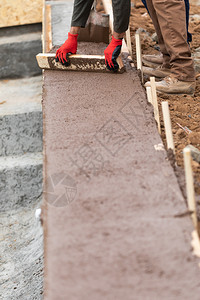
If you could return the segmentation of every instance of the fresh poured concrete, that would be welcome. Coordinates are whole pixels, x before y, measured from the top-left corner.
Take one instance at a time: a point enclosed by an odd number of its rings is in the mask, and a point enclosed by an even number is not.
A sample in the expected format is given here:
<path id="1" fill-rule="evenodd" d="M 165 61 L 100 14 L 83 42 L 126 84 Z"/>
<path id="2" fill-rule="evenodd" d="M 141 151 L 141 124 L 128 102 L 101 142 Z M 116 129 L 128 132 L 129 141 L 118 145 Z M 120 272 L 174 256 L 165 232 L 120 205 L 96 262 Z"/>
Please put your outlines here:
<path id="1" fill-rule="evenodd" d="M 45 194 L 43 206 L 45 238 L 45 300 L 103 300 L 123 299 L 130 300 L 166 300 L 199 299 L 200 291 L 200 271 L 198 259 L 193 256 L 190 245 L 193 226 L 189 216 L 175 217 L 187 209 L 173 170 L 162 147 L 162 143 L 156 127 L 151 106 L 147 102 L 146 97 L 136 72 L 130 69 L 125 74 L 101 74 L 78 72 L 45 71 L 43 100 L 44 120 L 44 159 L 45 169 L 44 188 Z"/>

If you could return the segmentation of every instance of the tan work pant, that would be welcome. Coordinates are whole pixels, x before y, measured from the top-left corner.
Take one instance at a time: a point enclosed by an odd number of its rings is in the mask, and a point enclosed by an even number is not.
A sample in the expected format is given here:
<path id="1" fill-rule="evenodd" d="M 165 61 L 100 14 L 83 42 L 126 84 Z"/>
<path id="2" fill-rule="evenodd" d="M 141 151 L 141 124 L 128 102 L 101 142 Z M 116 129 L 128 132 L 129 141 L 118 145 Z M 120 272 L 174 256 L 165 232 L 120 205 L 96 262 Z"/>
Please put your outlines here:
<path id="1" fill-rule="evenodd" d="M 187 42 L 187 35 L 185 13 L 185 4 L 183 0 L 146 0 L 147 6 L 155 28 L 158 37 L 158 41 L 164 60 L 164 66 L 169 68 L 170 66 L 172 74 L 174 74 L 176 78 L 182 81 L 195 81 L 195 74 L 193 60 L 191 57 L 191 52 L 189 46 Z"/>

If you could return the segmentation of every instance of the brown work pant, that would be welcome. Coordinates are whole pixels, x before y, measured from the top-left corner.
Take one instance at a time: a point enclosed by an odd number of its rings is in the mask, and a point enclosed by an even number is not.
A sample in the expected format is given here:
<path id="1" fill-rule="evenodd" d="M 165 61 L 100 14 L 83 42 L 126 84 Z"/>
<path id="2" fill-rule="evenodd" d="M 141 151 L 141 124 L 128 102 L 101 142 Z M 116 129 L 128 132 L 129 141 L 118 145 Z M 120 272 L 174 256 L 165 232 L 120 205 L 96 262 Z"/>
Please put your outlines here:
<path id="1" fill-rule="evenodd" d="M 185 13 L 185 5 L 184 0 L 146 0 L 147 6 L 155 28 L 158 37 L 158 41 L 164 60 L 164 66 L 169 68 L 170 66 L 172 74 L 174 74 L 176 78 L 182 81 L 195 81 L 195 74 L 193 60 L 191 57 L 191 52 L 189 46 L 187 42 L 187 35 Z"/>

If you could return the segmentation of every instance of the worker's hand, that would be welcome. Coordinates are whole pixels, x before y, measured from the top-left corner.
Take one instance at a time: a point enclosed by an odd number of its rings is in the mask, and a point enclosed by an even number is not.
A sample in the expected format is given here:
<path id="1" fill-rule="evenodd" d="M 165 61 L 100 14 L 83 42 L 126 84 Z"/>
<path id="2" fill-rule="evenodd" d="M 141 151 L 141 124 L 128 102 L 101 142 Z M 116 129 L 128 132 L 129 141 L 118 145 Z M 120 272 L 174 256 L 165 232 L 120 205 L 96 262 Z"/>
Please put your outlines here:
<path id="1" fill-rule="evenodd" d="M 77 42 L 78 34 L 71 34 L 69 31 L 68 36 L 68 38 L 62 46 L 57 50 L 56 55 L 56 59 L 57 63 L 59 61 L 64 65 L 68 66 L 70 63 L 68 55 L 72 54 L 76 54 L 77 50 Z"/>
<path id="2" fill-rule="evenodd" d="M 116 60 L 118 57 L 120 53 L 122 45 L 122 39 L 115 39 L 112 35 L 112 39 L 110 43 L 107 48 L 106 48 L 104 52 L 105 56 L 105 61 L 107 68 L 111 71 L 112 71 L 116 72 L 119 68 L 119 66 Z"/>

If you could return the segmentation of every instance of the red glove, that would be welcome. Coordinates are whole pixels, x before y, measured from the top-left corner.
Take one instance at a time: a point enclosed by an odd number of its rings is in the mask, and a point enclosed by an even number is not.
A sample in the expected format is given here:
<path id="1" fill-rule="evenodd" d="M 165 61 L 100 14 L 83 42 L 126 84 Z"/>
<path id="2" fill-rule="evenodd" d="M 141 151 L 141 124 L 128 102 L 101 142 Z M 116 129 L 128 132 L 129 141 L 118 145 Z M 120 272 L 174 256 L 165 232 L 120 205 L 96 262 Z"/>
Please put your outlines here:
<path id="1" fill-rule="evenodd" d="M 115 39 L 112 35 L 112 39 L 110 43 L 107 48 L 106 48 L 104 52 L 105 56 L 105 62 L 108 69 L 115 72 L 119 69 L 119 66 L 116 60 L 118 57 L 120 53 L 122 45 L 122 39 Z"/>
<path id="2" fill-rule="evenodd" d="M 57 50 L 56 55 L 56 59 L 57 63 L 59 60 L 63 65 L 67 65 L 67 67 L 70 63 L 68 55 L 71 54 L 76 54 L 77 50 L 77 42 L 78 34 L 71 34 L 69 31 L 68 36 L 68 38 L 62 46 Z"/>

